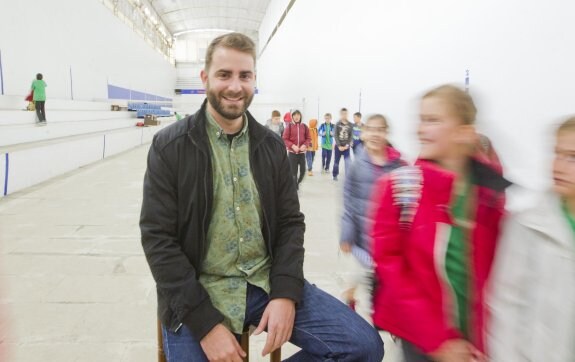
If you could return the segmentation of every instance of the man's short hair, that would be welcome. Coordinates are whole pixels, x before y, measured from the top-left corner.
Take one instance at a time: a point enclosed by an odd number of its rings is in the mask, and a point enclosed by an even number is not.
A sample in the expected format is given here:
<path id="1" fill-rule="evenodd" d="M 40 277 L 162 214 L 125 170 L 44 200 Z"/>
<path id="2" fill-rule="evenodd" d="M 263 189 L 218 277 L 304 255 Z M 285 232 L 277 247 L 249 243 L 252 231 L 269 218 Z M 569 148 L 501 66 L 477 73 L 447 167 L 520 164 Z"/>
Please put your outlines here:
<path id="1" fill-rule="evenodd" d="M 277 117 L 281 117 L 281 113 L 277 110 L 273 110 L 272 113 L 272 118 Z"/>
<path id="2" fill-rule="evenodd" d="M 331 113 L 325 113 L 324 117 L 328 116 L 328 117 L 332 118 L 332 117 Z"/>
<path id="3" fill-rule="evenodd" d="M 359 112 L 354 113 L 354 116 L 357 116 L 361 118 L 362 116 L 363 115 Z"/>
<path id="4" fill-rule="evenodd" d="M 348 111 L 347 108 L 343 107 L 345 108 L 341 108 L 340 112 L 345 112 L 343 111 L 347 112 Z"/>
<path id="5" fill-rule="evenodd" d="M 217 37 L 211 42 L 206 51 L 205 64 L 204 70 L 208 71 L 209 69 L 213 58 L 213 54 L 218 47 L 222 47 L 236 50 L 251 55 L 254 61 L 254 67 L 256 62 L 256 50 L 255 43 L 247 36 L 243 34 L 239 33 L 229 33 Z"/>

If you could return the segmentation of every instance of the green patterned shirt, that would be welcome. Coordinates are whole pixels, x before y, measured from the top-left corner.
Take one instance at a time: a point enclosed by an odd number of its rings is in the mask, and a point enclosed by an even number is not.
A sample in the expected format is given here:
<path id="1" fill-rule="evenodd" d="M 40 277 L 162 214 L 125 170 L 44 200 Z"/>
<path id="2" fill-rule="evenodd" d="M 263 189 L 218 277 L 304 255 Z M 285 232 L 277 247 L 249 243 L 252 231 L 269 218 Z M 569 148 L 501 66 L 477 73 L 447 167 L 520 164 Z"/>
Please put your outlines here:
<path id="1" fill-rule="evenodd" d="M 231 140 L 223 131 L 210 114 L 206 110 L 208 136 L 213 169 L 214 201 L 210 223 L 207 235 L 207 254 L 202 266 L 200 282 L 207 291 L 213 304 L 224 316 L 224 325 L 234 333 L 242 334 L 246 307 L 247 282 L 261 288 L 269 294 L 270 290 L 269 274 L 271 267 L 271 262 L 262 233 L 262 212 L 258 191 L 251 171 L 249 159 L 249 143 L 248 124 L 245 115 L 243 129 Z"/>

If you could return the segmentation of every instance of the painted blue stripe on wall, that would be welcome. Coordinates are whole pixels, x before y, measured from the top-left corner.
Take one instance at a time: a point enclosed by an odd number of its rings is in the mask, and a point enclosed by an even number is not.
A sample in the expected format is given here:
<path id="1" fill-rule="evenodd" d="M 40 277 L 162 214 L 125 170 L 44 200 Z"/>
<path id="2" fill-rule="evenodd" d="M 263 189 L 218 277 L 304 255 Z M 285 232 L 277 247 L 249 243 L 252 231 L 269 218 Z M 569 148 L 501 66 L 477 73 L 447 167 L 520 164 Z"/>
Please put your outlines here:
<path id="1" fill-rule="evenodd" d="M 172 101 L 172 99 L 142 92 L 108 84 L 108 98 L 111 99 L 141 100 L 146 101 Z"/>
<path id="2" fill-rule="evenodd" d="M 9 155 L 7 152 L 5 155 L 5 171 L 4 190 L 4 196 L 6 196 L 7 195 L 8 187 L 9 167 Z"/>

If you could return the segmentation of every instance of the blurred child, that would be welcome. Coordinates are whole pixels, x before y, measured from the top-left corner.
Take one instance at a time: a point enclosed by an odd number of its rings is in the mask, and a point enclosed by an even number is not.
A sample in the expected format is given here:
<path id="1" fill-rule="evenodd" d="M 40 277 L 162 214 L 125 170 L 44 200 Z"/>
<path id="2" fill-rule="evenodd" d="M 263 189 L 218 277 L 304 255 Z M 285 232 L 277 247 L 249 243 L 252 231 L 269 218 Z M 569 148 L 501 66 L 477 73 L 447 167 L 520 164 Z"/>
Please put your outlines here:
<path id="1" fill-rule="evenodd" d="M 307 149 L 306 153 L 306 157 L 308 169 L 308 175 L 313 177 L 313 171 L 312 171 L 314 159 L 315 159 L 315 154 L 318 149 L 318 137 L 317 120 L 312 118 L 309 122 L 309 131 L 311 139 L 311 147 Z"/>
<path id="2" fill-rule="evenodd" d="M 490 285 L 492 294 L 489 303 L 492 320 L 490 327 L 488 348 L 491 360 L 497 362 L 541 361 L 554 362 L 575 361 L 575 264 L 575 116 L 563 123 L 557 130 L 553 166 L 553 189 L 541 196 L 536 206 L 512 215 L 506 223 L 498 251 L 493 273 L 493 279 Z"/>
<path id="3" fill-rule="evenodd" d="M 373 255 L 376 266 L 376 276 L 379 283 L 374 296 L 374 324 L 401 339 L 405 361 L 455 361 L 460 362 L 485 361 L 485 286 L 492 263 L 504 208 L 504 190 L 509 184 L 496 169 L 474 157 L 476 151 L 477 137 L 474 126 L 476 109 L 472 99 L 466 92 L 454 86 L 444 85 L 428 92 L 421 99 L 418 132 L 421 149 L 416 165 L 396 169 L 376 185 L 377 202 L 373 232 Z"/>
<path id="4" fill-rule="evenodd" d="M 400 153 L 388 145 L 387 138 L 389 127 L 386 118 L 380 114 L 376 114 L 369 117 L 364 127 L 362 136 L 364 147 L 359 146 L 356 159 L 353 163 L 344 184 L 344 198 L 341 233 L 340 238 L 340 249 L 345 253 L 351 253 L 361 266 L 360 271 L 352 276 L 347 289 L 344 293 L 344 298 L 347 304 L 353 307 L 355 303 L 355 290 L 360 283 L 366 283 L 369 290 L 373 276 L 373 261 L 370 254 L 371 250 L 371 242 L 368 234 L 373 220 L 369 217 L 372 189 L 377 179 L 383 175 L 405 164 L 400 157 Z"/>
<path id="5" fill-rule="evenodd" d="M 319 135 L 322 139 L 321 143 L 322 153 L 322 173 L 329 173 L 330 164 L 332 156 L 333 151 L 334 139 L 334 128 L 331 122 L 333 116 L 329 113 L 325 113 L 324 118 L 325 122 L 320 126 L 319 131 Z"/>

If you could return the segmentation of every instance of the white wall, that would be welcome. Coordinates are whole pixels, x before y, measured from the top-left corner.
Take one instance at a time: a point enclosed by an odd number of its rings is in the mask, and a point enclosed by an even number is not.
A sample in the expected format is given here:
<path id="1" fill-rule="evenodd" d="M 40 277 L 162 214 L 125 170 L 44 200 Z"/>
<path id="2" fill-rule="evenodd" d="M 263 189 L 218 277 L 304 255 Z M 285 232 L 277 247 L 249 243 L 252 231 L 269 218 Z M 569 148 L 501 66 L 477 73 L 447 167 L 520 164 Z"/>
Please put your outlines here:
<path id="1" fill-rule="evenodd" d="M 393 142 L 412 157 L 418 153 L 413 129 L 417 121 L 417 96 L 431 87 L 447 82 L 463 84 L 466 69 L 471 70 L 470 86 L 479 108 L 478 125 L 493 141 L 507 168 L 509 176 L 531 187 L 542 187 L 547 181 L 549 146 L 546 142 L 554 123 L 563 115 L 575 112 L 573 97 L 575 93 L 575 34 L 571 26 L 575 3 L 563 0 L 539 1 L 510 0 L 506 1 L 439 0 L 435 1 L 420 0 L 404 1 L 357 0 L 351 3 L 343 0 L 298 0 L 258 62 L 258 85 L 262 95 L 282 95 L 288 98 L 305 99 L 305 112 L 317 113 L 318 97 L 320 113 L 328 112 L 337 113 L 342 106 L 355 113 L 359 106 L 359 92 L 362 92 L 361 109 L 363 113 L 380 112 L 389 116 L 392 124 Z M 286 0 L 271 0 L 270 8 L 279 11 Z M 269 24 L 263 22 L 259 38 L 267 39 L 262 33 L 269 33 Z"/>
<path id="2" fill-rule="evenodd" d="M 104 134 L 97 134 L 83 137 L 79 139 L 67 139 L 60 142 L 27 148 L 17 148 L 9 152 L 9 168 L 6 188 L 5 168 L 5 153 L 0 153 L 0 198 L 4 196 L 4 189 L 7 188 L 7 194 L 11 194 L 81 167 L 128 150 L 151 142 L 153 137 L 158 131 L 172 123 L 166 122 L 158 126 L 126 129 L 121 131 L 111 131 Z"/>
<path id="3" fill-rule="evenodd" d="M 5 94 L 14 95 L 27 94 L 31 83 L 36 73 L 42 72 L 48 85 L 47 94 L 49 98 L 70 98 L 70 66 L 72 70 L 74 99 L 87 100 L 107 98 L 107 82 L 116 85 L 162 96 L 172 96 L 175 82 L 175 68 L 156 51 L 98 0 L 20 0 L 16 1 L 0 0 L 0 49 L 2 57 Z"/>

